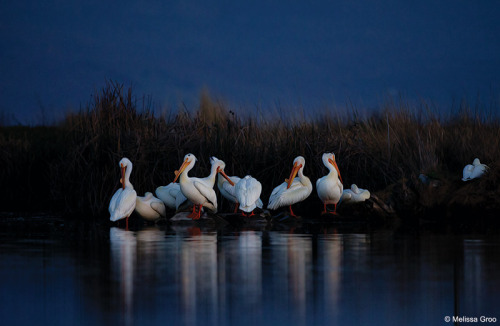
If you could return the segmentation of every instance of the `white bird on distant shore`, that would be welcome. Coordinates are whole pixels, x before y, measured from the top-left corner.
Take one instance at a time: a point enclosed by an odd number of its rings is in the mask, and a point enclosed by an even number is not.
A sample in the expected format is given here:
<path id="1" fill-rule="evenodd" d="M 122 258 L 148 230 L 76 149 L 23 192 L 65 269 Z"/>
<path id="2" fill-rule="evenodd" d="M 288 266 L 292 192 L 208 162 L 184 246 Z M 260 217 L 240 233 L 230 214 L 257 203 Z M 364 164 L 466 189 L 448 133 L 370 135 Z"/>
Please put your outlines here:
<path id="1" fill-rule="evenodd" d="M 319 197 L 324 205 L 324 209 L 322 213 L 323 214 L 327 213 L 327 205 L 333 204 L 335 208 L 333 214 L 337 214 L 336 211 L 337 205 L 342 195 L 343 191 L 343 184 L 339 169 L 336 163 L 335 159 L 335 155 L 332 153 L 323 153 L 322 158 L 323 164 L 328 168 L 330 172 L 326 175 L 317 180 L 316 185 L 317 192 Z"/>
<path id="2" fill-rule="evenodd" d="M 254 178 L 249 175 L 247 175 L 236 184 L 235 189 L 235 193 L 237 200 L 239 203 L 239 207 L 243 212 L 250 213 L 248 216 L 254 216 L 253 210 L 257 207 L 262 208 L 263 204 L 260 198 L 260 195 L 262 191 L 262 186 L 260 182 Z"/>
<path id="3" fill-rule="evenodd" d="M 128 219 L 134 210 L 136 205 L 136 201 L 137 195 L 135 190 L 129 179 L 132 171 L 133 166 L 131 162 L 128 158 L 122 158 L 119 163 L 121 171 L 121 176 L 120 183 L 122 184 L 122 188 L 118 189 L 115 193 L 111 199 L 108 210 L 110 214 L 110 220 L 115 221 L 126 218 L 128 228 Z"/>
<path id="4" fill-rule="evenodd" d="M 184 160 L 173 182 L 179 179 L 180 188 L 184 196 L 193 203 L 193 211 L 188 217 L 195 219 L 199 219 L 201 215 L 201 208 L 206 207 L 210 210 L 216 212 L 217 210 L 217 199 L 216 194 L 213 188 L 215 181 L 215 175 L 204 178 L 190 178 L 187 173 L 193 168 L 197 158 L 192 154 L 187 154 L 184 158 Z M 222 161 L 218 160 L 215 164 L 212 164 L 212 170 L 215 169 L 216 173 L 220 173 L 227 178 L 230 183 L 232 183 L 223 170 L 225 166 Z"/>
<path id="5" fill-rule="evenodd" d="M 362 202 L 370 198 L 370 193 L 368 190 L 360 188 L 355 184 L 352 184 L 350 189 L 347 189 L 343 190 L 342 199 L 342 203 L 353 203 Z"/>
<path id="6" fill-rule="evenodd" d="M 136 201 L 136 205 L 135 209 L 138 214 L 144 219 L 150 221 L 155 221 L 162 217 L 166 217 L 166 211 L 164 203 L 159 199 L 153 196 L 152 192 L 146 192 L 144 196 L 137 196 Z"/>
<path id="7" fill-rule="evenodd" d="M 267 208 L 274 210 L 280 207 L 289 206 L 291 216 L 297 217 L 293 212 L 291 206 L 306 199 L 311 193 L 313 188 L 310 179 L 303 174 L 304 164 L 305 166 L 305 159 L 301 156 L 299 156 L 294 159 L 294 164 L 289 178 L 283 183 L 278 186 L 272 191 Z"/>
<path id="8" fill-rule="evenodd" d="M 486 164 L 481 164 L 479 159 L 475 158 L 472 164 L 469 164 L 464 167 L 463 172 L 463 176 L 462 181 L 468 181 L 477 178 L 481 177 L 487 170 L 489 168 Z"/>

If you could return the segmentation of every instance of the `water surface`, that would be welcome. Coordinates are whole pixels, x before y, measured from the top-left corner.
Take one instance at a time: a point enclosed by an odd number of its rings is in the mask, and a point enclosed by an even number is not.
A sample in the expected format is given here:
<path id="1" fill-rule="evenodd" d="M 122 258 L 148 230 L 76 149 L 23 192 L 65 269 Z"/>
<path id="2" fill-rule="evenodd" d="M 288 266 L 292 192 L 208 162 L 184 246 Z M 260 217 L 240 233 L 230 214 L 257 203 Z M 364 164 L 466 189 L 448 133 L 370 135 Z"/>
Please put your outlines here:
<path id="1" fill-rule="evenodd" d="M 275 230 L 251 229 L 206 229 L 193 226 L 147 227 L 131 231 L 116 227 L 104 228 L 87 227 L 69 232 L 62 227 L 57 231 L 13 235 L 6 231 L 1 234 L 0 255 L 0 319 L 3 325 L 394 325 L 445 325 L 444 316 L 495 317 L 499 320 L 500 278 L 500 241 L 498 236 L 474 235 L 456 235 L 446 232 L 423 231 L 410 234 L 385 229 L 362 231 L 344 230 L 334 227 Z"/>

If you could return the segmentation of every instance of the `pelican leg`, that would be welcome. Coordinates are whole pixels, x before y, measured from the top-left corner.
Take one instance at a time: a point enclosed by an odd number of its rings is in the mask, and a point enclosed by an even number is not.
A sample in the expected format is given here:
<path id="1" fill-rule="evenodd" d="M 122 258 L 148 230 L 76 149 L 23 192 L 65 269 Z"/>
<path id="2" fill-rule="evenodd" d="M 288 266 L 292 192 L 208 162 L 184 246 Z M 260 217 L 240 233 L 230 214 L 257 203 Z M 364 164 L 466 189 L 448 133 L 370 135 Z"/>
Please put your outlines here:
<path id="1" fill-rule="evenodd" d="M 326 214 L 327 212 L 327 206 L 324 202 L 324 209 L 321 214 L 322 215 Z"/>
<path id="2" fill-rule="evenodd" d="M 197 220 L 201 218 L 201 215 L 202 205 L 197 205 L 198 207 L 198 212 L 197 210 L 195 217 L 194 215 L 193 219 Z"/>
<path id="3" fill-rule="evenodd" d="M 234 211 L 233 213 L 236 214 L 238 209 L 239 203 L 237 202 L 235 202 Z"/>
<path id="4" fill-rule="evenodd" d="M 129 216 L 127 216 L 126 219 L 126 231 L 130 230 L 129 229 L 129 225 L 128 220 L 129 222 Z"/>
<path id="5" fill-rule="evenodd" d="M 297 217 L 294 213 L 290 204 L 289 208 L 291 216 L 296 217 L 297 219 Z"/>
<path id="6" fill-rule="evenodd" d="M 191 218 L 192 219 L 197 219 L 196 216 L 197 216 L 196 211 L 196 206 L 198 205 L 194 204 L 193 205 L 192 213 L 190 213 L 187 217 Z"/>
<path id="7" fill-rule="evenodd" d="M 241 214 L 242 216 L 247 217 L 255 216 L 256 215 L 253 210 L 252 212 L 247 214 L 243 212 Z"/>

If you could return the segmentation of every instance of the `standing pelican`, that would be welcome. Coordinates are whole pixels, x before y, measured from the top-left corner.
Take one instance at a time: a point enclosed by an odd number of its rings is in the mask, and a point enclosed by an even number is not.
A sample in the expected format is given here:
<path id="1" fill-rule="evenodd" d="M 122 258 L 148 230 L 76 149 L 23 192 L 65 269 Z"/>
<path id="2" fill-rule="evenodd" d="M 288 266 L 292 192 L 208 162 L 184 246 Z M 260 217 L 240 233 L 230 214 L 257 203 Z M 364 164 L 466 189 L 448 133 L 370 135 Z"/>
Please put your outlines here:
<path id="1" fill-rule="evenodd" d="M 162 217 L 166 217 L 166 211 L 164 203 L 159 199 L 153 196 L 152 192 L 146 192 L 144 197 L 137 196 L 136 201 L 136 205 L 135 210 L 140 216 L 146 220 L 150 221 L 154 221 Z"/>
<path id="2" fill-rule="evenodd" d="M 118 189 L 115 193 L 111 199 L 109 206 L 110 220 L 115 221 L 125 218 L 127 223 L 127 229 L 128 227 L 128 219 L 134 210 L 136 205 L 137 194 L 129 180 L 133 166 L 131 162 L 128 158 L 122 158 L 119 163 L 121 171 L 121 176 L 120 183 L 122 184 L 122 188 Z"/>
<path id="3" fill-rule="evenodd" d="M 322 213 L 323 214 L 327 213 L 327 205 L 332 204 L 335 206 L 333 214 L 337 215 L 336 211 L 337 205 L 342 195 L 343 191 L 343 184 L 339 169 L 336 163 L 335 159 L 335 155 L 332 153 L 323 153 L 322 158 L 323 164 L 328 168 L 330 172 L 326 175 L 318 179 L 316 183 L 316 187 L 318 195 L 324 205 L 324 209 Z"/>
<path id="4" fill-rule="evenodd" d="M 263 204 L 260 198 L 259 198 L 262 191 L 262 186 L 260 182 L 251 176 L 247 175 L 237 183 L 236 182 L 235 191 L 236 198 L 239 203 L 239 208 L 244 212 L 251 213 L 247 216 L 251 216 L 255 215 L 252 211 L 257 207 L 262 208 Z M 244 215 L 245 217 L 245 213 L 241 213 Z"/>
<path id="5" fill-rule="evenodd" d="M 166 186 L 161 186 L 157 188 L 155 192 L 158 198 L 162 200 L 165 204 L 169 208 L 178 210 L 185 203 L 190 204 L 192 203 L 187 202 L 187 198 L 183 194 L 180 188 L 180 184 L 172 182 Z M 216 176 L 220 170 L 224 171 L 225 163 L 215 157 L 210 157 L 211 167 L 211 173 L 207 177 L 199 179 L 203 182 L 208 186 L 213 188 L 215 181 Z"/>
<path id="6" fill-rule="evenodd" d="M 217 198 L 213 186 L 215 182 L 215 174 L 213 178 L 210 176 L 206 178 L 190 178 L 187 173 L 193 168 L 197 158 L 192 154 L 187 154 L 184 158 L 184 160 L 173 182 L 179 179 L 180 188 L 184 196 L 193 203 L 193 211 L 188 217 L 195 219 L 199 219 L 201 216 L 201 210 L 202 206 L 206 207 L 211 210 L 217 212 Z M 226 177 L 231 184 L 232 182 L 223 171 L 223 165 L 219 163 L 215 165 L 215 171 L 221 174 Z"/>
<path id="7" fill-rule="evenodd" d="M 481 177 L 487 170 L 488 166 L 484 164 L 481 164 L 479 159 L 475 158 L 473 162 L 473 164 L 469 164 L 464 167 L 463 172 L 463 176 L 462 181 L 468 181 L 472 179 Z"/>
<path id="8" fill-rule="evenodd" d="M 217 186 L 222 196 L 231 202 L 235 204 L 234 211 L 233 213 L 236 213 L 239 205 L 238 200 L 236 196 L 236 187 L 232 185 L 224 178 L 219 175 L 217 178 Z M 242 178 L 240 178 L 236 176 L 231 176 L 229 177 L 232 182 L 237 185 L 241 179 Z"/>
<path id="9" fill-rule="evenodd" d="M 291 206 L 292 205 L 306 199 L 311 193 L 313 188 L 309 178 L 303 175 L 303 171 L 305 163 L 305 159 L 301 156 L 295 158 L 293 167 L 289 178 L 285 180 L 286 181 L 275 188 L 274 189 L 269 199 L 268 208 L 274 210 L 280 207 L 289 206 L 291 216 L 297 217 L 293 212 Z"/>

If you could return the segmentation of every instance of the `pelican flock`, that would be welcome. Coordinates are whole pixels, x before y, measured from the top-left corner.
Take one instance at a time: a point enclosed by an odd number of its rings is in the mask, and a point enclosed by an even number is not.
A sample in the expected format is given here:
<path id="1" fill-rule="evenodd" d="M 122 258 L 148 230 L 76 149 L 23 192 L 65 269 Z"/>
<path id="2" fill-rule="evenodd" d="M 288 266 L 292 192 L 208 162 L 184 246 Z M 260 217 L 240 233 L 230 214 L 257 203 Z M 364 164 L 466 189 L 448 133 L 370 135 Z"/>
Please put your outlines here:
<path id="1" fill-rule="evenodd" d="M 133 164 L 128 158 L 122 158 L 119 163 L 121 174 L 120 182 L 122 187 L 115 192 L 109 204 L 110 221 L 116 221 L 126 218 L 128 227 L 128 218 L 134 211 L 146 221 L 155 221 L 166 216 L 166 208 L 173 209 L 179 212 L 182 206 L 192 205 L 192 210 L 187 217 L 196 220 L 200 218 L 204 208 L 214 213 L 218 211 L 217 195 L 214 189 L 215 182 L 222 196 L 235 204 L 234 214 L 239 209 L 242 215 L 248 217 L 255 215 L 254 209 L 264 207 L 261 197 L 263 186 L 257 179 L 249 175 L 242 178 L 235 176 L 230 177 L 225 173 L 226 163 L 214 156 L 210 157 L 210 174 L 204 178 L 192 177 L 188 175 L 198 161 L 194 154 L 186 154 L 178 171 L 174 171 L 175 179 L 167 185 L 158 187 L 155 191 L 156 197 L 150 192 L 146 192 L 144 196 L 138 196 L 130 180 Z M 323 214 L 328 212 L 327 205 L 334 205 L 333 214 L 337 214 L 337 206 L 341 201 L 350 202 L 356 202 L 366 200 L 371 196 L 368 190 L 358 188 L 354 183 L 350 189 L 344 190 L 341 176 L 334 153 L 323 153 L 322 158 L 323 165 L 330 170 L 328 174 L 318 179 L 316 183 L 316 188 L 319 199 L 323 202 Z M 294 159 L 292 169 L 288 178 L 281 184 L 274 188 L 268 200 L 267 209 L 276 210 L 282 207 L 288 207 L 291 216 L 296 217 L 291 206 L 307 199 L 313 190 L 313 186 L 310 179 L 304 175 L 305 158 L 299 155 Z M 472 165 L 472 169 L 466 179 L 477 177 L 486 171 L 487 167 L 476 159 Z M 479 172 L 475 173 L 476 167 Z"/>

